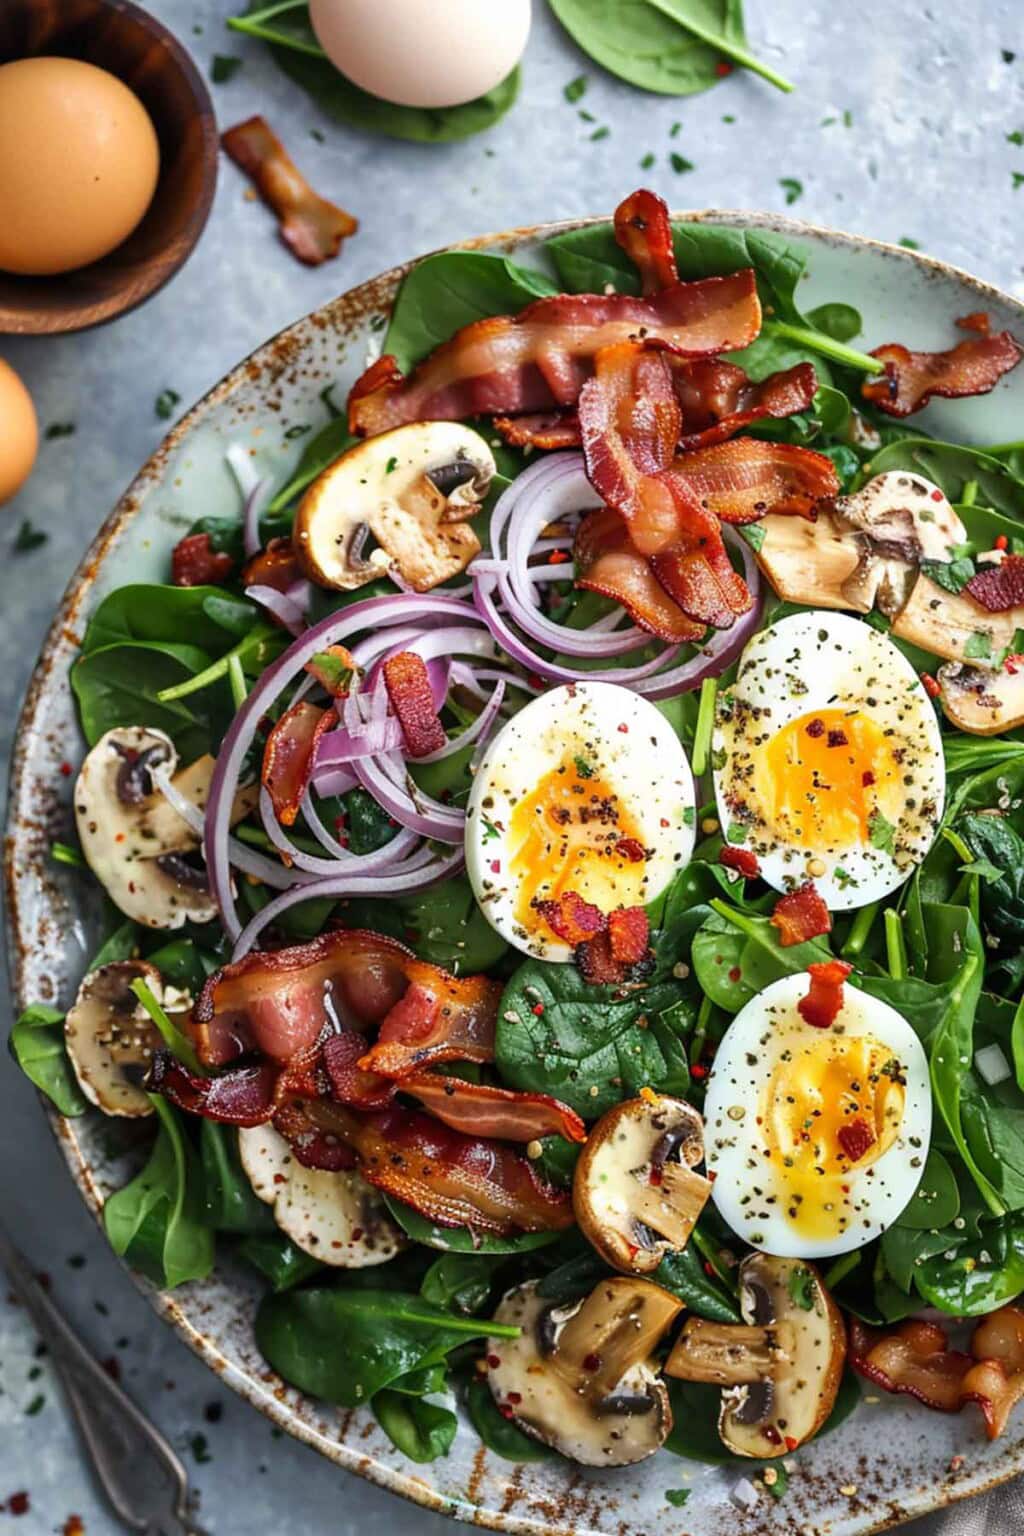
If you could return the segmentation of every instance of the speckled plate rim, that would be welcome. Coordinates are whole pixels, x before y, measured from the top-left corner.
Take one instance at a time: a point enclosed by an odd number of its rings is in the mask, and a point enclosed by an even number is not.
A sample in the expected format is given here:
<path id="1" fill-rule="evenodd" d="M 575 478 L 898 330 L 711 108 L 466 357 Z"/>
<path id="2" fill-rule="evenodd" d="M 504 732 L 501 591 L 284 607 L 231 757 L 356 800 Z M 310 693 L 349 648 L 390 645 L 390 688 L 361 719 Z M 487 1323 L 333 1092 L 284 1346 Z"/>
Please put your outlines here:
<path id="1" fill-rule="evenodd" d="M 298 342 L 310 321 L 344 322 L 347 317 L 388 310 L 403 277 L 422 258 L 418 257 L 375 276 L 292 323 L 259 346 L 206 393 L 175 426 L 137 474 L 98 531 L 68 583 L 30 678 L 12 747 L 4 853 L 6 957 L 15 1015 L 27 1006 L 21 889 L 33 873 L 33 853 L 24 845 L 31 806 L 31 748 L 36 717 L 64 647 L 79 644 L 74 627 L 97 580 L 108 551 L 138 512 L 146 494 L 159 485 L 169 458 L 208 415 L 279 352 Z M 125 1266 L 134 1284 L 194 1352 L 235 1391 L 283 1429 L 346 1469 L 423 1507 L 496 1530 L 528 1536 L 585 1536 L 583 1526 L 491 1509 L 441 1494 L 420 1476 L 384 1464 L 321 1433 L 298 1417 L 281 1394 L 272 1372 L 264 1385 L 241 1369 L 195 1325 L 173 1294 L 159 1291 L 141 1275 Z M 871 250 L 933 276 L 953 280 L 980 300 L 1009 309 L 1024 323 L 1024 303 L 961 268 L 915 250 L 783 216 L 755 211 L 707 209 L 672 213 L 675 220 L 766 230 L 850 250 Z M 998 1486 L 1024 1472 L 1024 1438 L 997 1470 L 985 1466 L 954 1481 L 937 1480 L 931 1489 L 917 1487 L 901 1500 L 880 1496 L 877 1505 L 840 1522 L 843 1536 L 868 1536 Z M 40 1095 L 50 1126 L 74 1180 L 102 1231 L 103 1197 L 78 1138 L 74 1121 L 65 1119 Z M 449 250 L 513 249 L 522 243 L 608 221 L 606 214 L 513 228 L 445 247 Z M 759 1528 L 735 1511 L 736 1529 L 753 1532 Z M 839 1529 L 829 1519 L 821 1530 Z M 570 1490 L 578 1478 L 570 1472 Z"/>

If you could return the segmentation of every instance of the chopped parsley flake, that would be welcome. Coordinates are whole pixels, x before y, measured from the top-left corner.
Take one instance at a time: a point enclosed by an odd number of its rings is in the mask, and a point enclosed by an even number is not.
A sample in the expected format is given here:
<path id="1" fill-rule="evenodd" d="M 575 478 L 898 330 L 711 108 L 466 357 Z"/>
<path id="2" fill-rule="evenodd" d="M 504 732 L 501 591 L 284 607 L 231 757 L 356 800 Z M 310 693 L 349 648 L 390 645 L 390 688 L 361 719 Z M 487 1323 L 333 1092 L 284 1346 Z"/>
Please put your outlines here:
<path id="1" fill-rule="evenodd" d="M 796 178 L 786 177 L 779 179 L 779 184 L 785 194 L 785 201 L 787 206 L 794 204 L 803 194 L 804 188 L 802 182 Z"/>
<path id="2" fill-rule="evenodd" d="M 241 68 L 243 60 L 239 57 L 220 54 L 214 54 L 211 65 L 211 78 L 214 84 L 228 83 Z"/>
<path id="3" fill-rule="evenodd" d="M 574 757 L 574 765 L 577 773 L 580 778 L 589 779 L 593 777 L 595 771 L 593 766 L 588 760 L 581 756 Z"/>
<path id="4" fill-rule="evenodd" d="M 674 172 L 681 174 L 695 170 L 695 164 L 677 152 L 673 151 L 669 156 L 669 162 Z"/>
<path id="5" fill-rule="evenodd" d="M 571 104 L 578 102 L 585 95 L 588 85 L 588 77 L 584 74 L 576 77 L 565 85 L 563 92 L 564 99 Z"/>
<path id="6" fill-rule="evenodd" d="M 990 660 L 992 655 L 991 644 L 991 637 L 985 632 L 973 632 L 965 643 L 963 652 L 965 659 L 974 660 Z"/>
<path id="7" fill-rule="evenodd" d="M 677 1489 L 669 1489 L 665 1491 L 665 1498 L 667 1503 L 674 1507 L 680 1508 L 684 1506 L 689 1498 L 691 1490 L 682 1488 Z"/>
<path id="8" fill-rule="evenodd" d="M 21 524 L 15 538 L 13 547 L 16 553 L 24 553 L 35 549 L 48 541 L 49 535 L 46 531 L 36 528 L 29 519 L 24 519 Z"/>
<path id="9" fill-rule="evenodd" d="M 804 1266 L 800 1266 L 791 1271 L 788 1282 L 788 1289 L 790 1297 L 795 1305 L 806 1311 L 814 1310 L 814 1286 L 812 1272 Z"/>
<path id="10" fill-rule="evenodd" d="M 157 396 L 154 407 L 156 416 L 161 419 L 168 419 L 173 415 L 175 408 L 180 402 L 181 397 L 179 393 L 172 389 L 166 388 Z"/>
<path id="11" fill-rule="evenodd" d="M 894 851 L 895 826 L 889 822 L 880 810 L 876 809 L 871 814 L 868 825 L 870 842 L 873 847 L 892 855 Z"/>

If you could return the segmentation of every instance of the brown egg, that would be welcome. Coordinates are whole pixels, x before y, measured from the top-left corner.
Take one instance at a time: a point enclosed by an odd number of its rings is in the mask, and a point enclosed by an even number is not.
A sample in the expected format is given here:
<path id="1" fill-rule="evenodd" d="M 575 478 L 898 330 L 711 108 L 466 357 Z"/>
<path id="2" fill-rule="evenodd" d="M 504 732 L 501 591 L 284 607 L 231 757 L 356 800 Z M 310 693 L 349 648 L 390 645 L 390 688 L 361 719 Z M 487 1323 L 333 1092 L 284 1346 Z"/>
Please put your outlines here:
<path id="1" fill-rule="evenodd" d="M 84 266 L 116 248 L 140 222 L 152 199 L 159 173 L 159 148 L 153 124 L 138 97 L 112 74 L 82 61 L 52 57 L 34 57 L 0 65 L 0 270 L 29 275 L 55 274 Z"/>
<path id="2" fill-rule="evenodd" d="M 19 491 L 31 472 L 36 456 L 38 441 L 37 418 L 31 397 L 18 375 L 7 363 L 0 359 L 0 506 L 8 501 Z"/>

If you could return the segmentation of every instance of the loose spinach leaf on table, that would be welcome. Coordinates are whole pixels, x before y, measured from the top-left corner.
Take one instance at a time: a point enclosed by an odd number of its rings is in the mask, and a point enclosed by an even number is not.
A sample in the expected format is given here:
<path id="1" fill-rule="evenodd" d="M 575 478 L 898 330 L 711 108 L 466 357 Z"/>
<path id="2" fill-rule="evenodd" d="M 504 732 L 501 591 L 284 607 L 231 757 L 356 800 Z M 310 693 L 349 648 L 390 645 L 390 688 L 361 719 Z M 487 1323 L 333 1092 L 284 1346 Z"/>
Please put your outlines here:
<path id="1" fill-rule="evenodd" d="M 677 0 L 670 15 L 648 0 L 550 0 L 556 16 L 579 47 L 605 69 L 639 88 L 668 95 L 689 95 L 709 89 L 719 82 L 722 57 L 733 47 L 746 45 L 741 0 Z M 688 18 L 704 31 L 718 37 L 719 47 L 706 42 L 688 28 Z"/>
<path id="2" fill-rule="evenodd" d="M 21 1069 L 34 1085 L 46 1095 L 62 1115 L 71 1117 L 83 1114 L 88 1107 L 88 1102 L 79 1085 L 66 1052 L 63 1013 L 46 1005 L 36 1004 L 25 1009 L 12 1026 L 9 1044 L 11 1052 Z"/>
<path id="3" fill-rule="evenodd" d="M 93 746 L 109 729 L 145 724 L 165 731 L 173 740 L 183 759 L 190 762 L 212 748 L 222 733 L 231 715 L 230 693 L 224 683 L 184 700 L 161 703 L 156 694 L 188 679 L 211 664 L 209 654 L 193 645 L 134 641 L 114 643 L 81 656 L 70 670 L 71 685 L 77 701 L 82 728 L 89 746 Z"/>
<path id="4" fill-rule="evenodd" d="M 85 654 L 121 641 L 138 641 L 172 643 L 200 647 L 212 658 L 233 647 L 237 640 L 247 635 L 259 618 L 259 611 L 253 603 L 217 587 L 207 586 L 182 587 L 160 584 L 129 584 L 110 593 L 101 603 L 89 621 L 82 649 Z"/>
<path id="5" fill-rule="evenodd" d="M 517 97 L 520 76 L 518 68 L 486 94 L 468 102 L 448 108 L 416 108 L 389 103 L 358 88 L 328 61 L 310 25 L 306 0 L 279 0 L 266 6 L 256 2 L 247 13 L 229 19 L 228 26 L 266 41 L 278 66 L 315 101 L 327 115 L 343 123 L 391 137 L 422 142 L 445 142 L 464 138 L 490 127 L 508 111 Z"/>
<path id="6" fill-rule="evenodd" d="M 264 1356 L 286 1381 L 302 1390 L 345 1407 L 360 1407 L 407 1373 L 440 1364 L 455 1347 L 469 1339 L 485 1336 L 495 1327 L 487 1319 L 473 1320 L 431 1305 L 420 1296 L 391 1290 L 333 1288 L 301 1290 L 264 1298 L 255 1320 L 256 1341 Z"/>
<path id="7" fill-rule="evenodd" d="M 465 1391 L 466 1410 L 475 1431 L 485 1446 L 506 1460 L 517 1463 L 529 1463 L 553 1459 L 557 1454 L 541 1442 L 529 1436 L 501 1413 L 486 1382 L 474 1376 L 469 1382 Z"/>
<path id="8" fill-rule="evenodd" d="M 384 1198 L 392 1217 L 416 1243 L 454 1253 L 491 1254 L 521 1253 L 544 1247 L 556 1241 L 559 1233 L 551 1231 L 518 1234 L 505 1237 L 475 1233 L 466 1228 L 439 1227 L 411 1207 L 389 1195 Z"/>
<path id="9" fill-rule="evenodd" d="M 378 1422 L 396 1448 L 415 1463 L 427 1463 L 448 1454 L 457 1433 L 458 1419 L 452 1408 L 410 1394 L 385 1388 L 374 1396 L 372 1406 Z"/>
<path id="10" fill-rule="evenodd" d="M 299 1248 L 278 1229 L 271 1233 L 247 1235 L 238 1245 L 234 1251 L 268 1281 L 274 1294 L 287 1291 L 320 1273 L 326 1273 L 326 1266 Z"/>
<path id="11" fill-rule="evenodd" d="M 172 1288 L 188 1280 L 206 1278 L 214 1264 L 214 1240 L 212 1231 L 204 1224 L 202 1171 L 199 1160 L 188 1138 L 183 1119 L 162 1097 L 150 1096 L 157 1118 L 157 1139 L 145 1168 L 128 1184 L 108 1198 L 104 1207 L 104 1225 L 113 1250 L 160 1287 Z"/>
<path id="12" fill-rule="evenodd" d="M 203 1176 L 203 1207 L 207 1224 L 215 1230 L 241 1234 L 260 1234 L 277 1231 L 270 1207 L 255 1195 L 250 1180 L 242 1168 L 238 1153 L 237 1132 L 232 1128 L 203 1118 L 200 1124 L 200 1147 Z"/>

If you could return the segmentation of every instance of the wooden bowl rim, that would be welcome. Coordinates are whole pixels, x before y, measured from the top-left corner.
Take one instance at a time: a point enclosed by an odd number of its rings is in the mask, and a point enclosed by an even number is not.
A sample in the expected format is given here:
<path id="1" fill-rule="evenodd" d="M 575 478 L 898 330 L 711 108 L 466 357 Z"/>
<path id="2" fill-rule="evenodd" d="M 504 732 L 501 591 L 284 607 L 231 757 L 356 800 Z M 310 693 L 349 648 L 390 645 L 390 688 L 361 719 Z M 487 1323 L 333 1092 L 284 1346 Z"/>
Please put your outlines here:
<path id="1" fill-rule="evenodd" d="M 94 0 L 99 7 L 126 17 L 134 26 L 163 43 L 194 100 L 201 133 L 201 190 L 181 229 L 184 239 L 155 256 L 130 298 L 120 287 L 101 300 L 69 299 L 66 308 L 39 316 L 0 301 L 0 335 L 54 335 L 91 329 L 134 310 L 160 290 L 182 266 L 196 247 L 210 214 L 217 182 L 219 151 L 219 137 L 212 97 L 188 50 L 161 20 L 131 0 Z M 56 283 L 66 274 L 56 274 L 52 280 Z"/>

